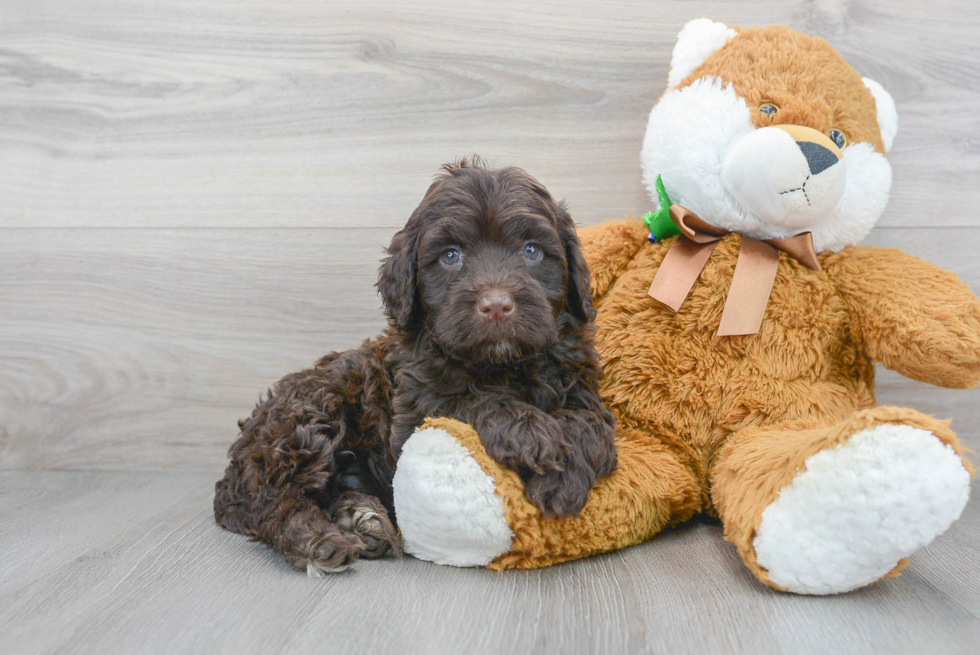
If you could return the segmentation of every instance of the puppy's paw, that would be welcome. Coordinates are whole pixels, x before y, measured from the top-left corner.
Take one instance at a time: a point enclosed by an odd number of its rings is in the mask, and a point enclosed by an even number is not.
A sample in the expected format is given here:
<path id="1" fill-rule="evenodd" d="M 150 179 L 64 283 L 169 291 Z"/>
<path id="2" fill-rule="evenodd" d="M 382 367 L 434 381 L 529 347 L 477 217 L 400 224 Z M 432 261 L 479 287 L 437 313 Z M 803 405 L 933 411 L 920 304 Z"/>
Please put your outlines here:
<path id="1" fill-rule="evenodd" d="M 483 428 L 479 430 L 481 437 L 490 436 L 483 441 L 488 453 L 495 460 L 513 470 L 527 470 L 536 475 L 543 475 L 549 472 L 559 471 L 563 468 L 572 444 L 567 443 L 559 422 L 553 417 L 537 409 L 520 414 L 506 424 L 489 429 Z"/>
<path id="2" fill-rule="evenodd" d="M 339 573 L 344 571 L 357 560 L 364 549 L 362 542 L 355 535 L 334 533 L 334 534 L 325 535 L 314 544 L 305 562 L 307 574 L 311 577 L 320 577 L 328 573 Z"/>
<path id="3" fill-rule="evenodd" d="M 332 519 L 345 531 L 354 534 L 361 540 L 363 547 L 361 555 L 369 559 L 379 558 L 390 551 L 399 556 L 402 552 L 400 540 L 386 510 L 377 498 L 357 492 L 346 492 L 334 504 L 331 510 Z"/>
<path id="4" fill-rule="evenodd" d="M 357 536 L 344 531 L 331 521 L 325 512 L 318 508 L 294 513 L 288 517 L 281 531 L 275 538 L 275 546 L 283 555 L 289 564 L 299 570 L 305 569 L 310 577 L 321 577 L 326 573 L 336 573 L 344 571 L 358 558 L 364 549 L 364 544 Z"/>
<path id="5" fill-rule="evenodd" d="M 585 476 L 572 471 L 552 471 L 541 475 L 534 475 L 525 480 L 525 492 L 529 500 L 546 514 L 557 516 L 573 516 L 578 515 L 587 503 L 589 492 L 592 487 L 592 481 Z"/>

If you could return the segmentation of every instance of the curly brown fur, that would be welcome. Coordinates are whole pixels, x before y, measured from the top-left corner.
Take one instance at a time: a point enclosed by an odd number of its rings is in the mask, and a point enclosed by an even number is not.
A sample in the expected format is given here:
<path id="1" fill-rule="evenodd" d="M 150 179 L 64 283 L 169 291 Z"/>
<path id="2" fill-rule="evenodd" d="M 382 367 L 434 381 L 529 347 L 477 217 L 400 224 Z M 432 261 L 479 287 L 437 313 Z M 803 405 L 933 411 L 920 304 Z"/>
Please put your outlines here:
<path id="1" fill-rule="evenodd" d="M 218 524 L 271 545 L 293 566 L 313 573 L 343 569 L 358 556 L 377 557 L 398 547 L 392 516 L 391 478 L 403 444 L 427 416 L 450 416 L 474 425 L 491 456 L 521 474 L 530 500 L 549 515 L 578 514 L 595 482 L 615 468 L 614 421 L 597 394 L 601 370 L 592 344 L 590 279 L 570 215 L 537 181 L 518 168 L 488 169 L 476 158 L 443 167 L 405 227 L 393 237 L 379 273 L 378 288 L 391 323 L 386 333 L 355 350 L 327 355 L 311 369 L 284 377 L 240 426 L 242 433 L 230 450 L 231 464 L 216 486 L 215 513 Z"/>

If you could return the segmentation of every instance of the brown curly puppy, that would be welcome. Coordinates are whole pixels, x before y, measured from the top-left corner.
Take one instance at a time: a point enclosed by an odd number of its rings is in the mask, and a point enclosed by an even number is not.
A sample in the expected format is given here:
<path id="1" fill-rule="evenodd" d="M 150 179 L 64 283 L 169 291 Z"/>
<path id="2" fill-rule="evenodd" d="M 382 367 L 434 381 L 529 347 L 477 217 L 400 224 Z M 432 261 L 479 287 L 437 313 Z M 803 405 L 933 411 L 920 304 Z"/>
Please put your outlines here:
<path id="1" fill-rule="evenodd" d="M 217 523 L 274 547 L 292 565 L 313 575 L 342 570 L 358 557 L 377 557 L 399 547 L 392 521 L 391 477 L 403 444 L 427 415 L 452 417 L 473 425 L 492 458 L 520 473 L 531 501 L 550 515 L 578 514 L 597 479 L 615 468 L 614 418 L 602 405 L 597 391 L 601 371 L 592 342 L 590 280 L 570 215 L 537 181 L 518 168 L 489 170 L 476 158 L 445 166 L 404 228 L 393 237 L 377 285 L 391 323 L 386 333 L 355 350 L 324 356 L 313 368 L 284 377 L 247 420 L 240 421 L 241 435 L 230 450 L 231 463 L 216 487 L 214 506 Z"/>

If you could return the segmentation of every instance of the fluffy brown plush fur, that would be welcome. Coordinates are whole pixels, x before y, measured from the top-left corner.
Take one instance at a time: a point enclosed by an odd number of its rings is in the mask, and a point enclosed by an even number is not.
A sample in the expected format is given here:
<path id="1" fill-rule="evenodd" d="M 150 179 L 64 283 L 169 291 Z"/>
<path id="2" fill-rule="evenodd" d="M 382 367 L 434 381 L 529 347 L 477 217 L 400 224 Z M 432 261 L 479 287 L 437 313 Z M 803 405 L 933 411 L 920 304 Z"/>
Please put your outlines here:
<path id="1" fill-rule="evenodd" d="M 518 168 L 488 170 L 479 160 L 446 166 L 406 225 L 394 236 L 379 274 L 378 288 L 391 321 L 389 331 L 355 350 L 327 355 L 311 369 L 284 377 L 248 419 L 240 422 L 241 436 L 232 447 L 226 476 L 216 484 L 215 514 L 218 524 L 271 545 L 292 565 L 315 574 L 342 569 L 359 556 L 376 557 L 398 546 L 392 521 L 391 475 L 402 445 L 427 416 L 453 417 L 476 427 L 491 458 L 519 473 L 531 502 L 550 515 L 571 515 L 580 512 L 595 481 L 615 468 L 614 420 L 598 399 L 600 368 L 591 340 L 593 316 L 588 273 L 569 213 L 536 181 Z"/>
<path id="2" fill-rule="evenodd" d="M 875 112 L 875 101 L 856 70 L 824 39 L 803 34 L 784 26 L 772 26 L 764 28 L 739 28 L 739 36 L 696 68 L 676 88 L 682 88 L 705 76 L 715 76 L 730 84 L 749 107 L 757 108 L 764 103 L 773 103 L 780 109 L 775 117 L 755 111 L 751 115 L 755 126 L 759 128 L 775 124 L 804 125 L 825 134 L 830 127 L 840 129 L 852 143 L 869 142 L 880 154 L 885 152 Z"/>

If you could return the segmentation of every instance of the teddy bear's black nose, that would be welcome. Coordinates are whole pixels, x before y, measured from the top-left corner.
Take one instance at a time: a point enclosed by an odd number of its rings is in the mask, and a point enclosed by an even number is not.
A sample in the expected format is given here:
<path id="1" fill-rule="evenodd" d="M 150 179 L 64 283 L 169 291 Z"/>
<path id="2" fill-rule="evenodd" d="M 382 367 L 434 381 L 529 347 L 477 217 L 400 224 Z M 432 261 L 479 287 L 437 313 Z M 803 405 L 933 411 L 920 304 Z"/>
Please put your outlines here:
<path id="1" fill-rule="evenodd" d="M 837 163 L 839 159 L 832 151 L 821 145 L 807 141 L 797 141 L 798 146 L 807 160 L 811 175 L 816 175 Z"/>

